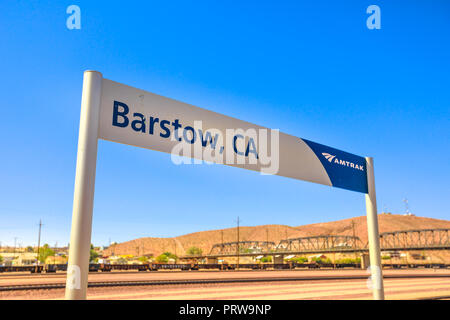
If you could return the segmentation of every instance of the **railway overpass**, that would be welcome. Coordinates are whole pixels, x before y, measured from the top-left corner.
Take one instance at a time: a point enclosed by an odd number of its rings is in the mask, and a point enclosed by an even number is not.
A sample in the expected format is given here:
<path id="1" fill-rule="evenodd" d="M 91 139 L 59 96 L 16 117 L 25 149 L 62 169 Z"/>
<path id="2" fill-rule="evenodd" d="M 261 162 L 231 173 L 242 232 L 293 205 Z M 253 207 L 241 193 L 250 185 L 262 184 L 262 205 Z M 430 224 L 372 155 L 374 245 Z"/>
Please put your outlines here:
<path id="1" fill-rule="evenodd" d="M 221 243 L 213 245 L 209 253 L 204 255 L 187 255 L 179 258 L 183 260 L 198 260 L 205 259 L 213 261 L 219 258 L 234 257 L 274 256 L 274 261 L 282 262 L 285 256 L 294 255 L 298 255 L 328 253 L 364 253 L 368 252 L 368 244 L 362 242 L 360 238 L 355 236 L 337 235 L 320 235 L 314 236 L 294 238 L 282 240 L 277 244 L 273 242 L 263 241 L 245 241 Z M 403 231 L 385 232 L 380 234 L 380 245 L 382 251 L 403 251 L 426 250 L 450 250 L 450 229 L 417 229 Z"/>

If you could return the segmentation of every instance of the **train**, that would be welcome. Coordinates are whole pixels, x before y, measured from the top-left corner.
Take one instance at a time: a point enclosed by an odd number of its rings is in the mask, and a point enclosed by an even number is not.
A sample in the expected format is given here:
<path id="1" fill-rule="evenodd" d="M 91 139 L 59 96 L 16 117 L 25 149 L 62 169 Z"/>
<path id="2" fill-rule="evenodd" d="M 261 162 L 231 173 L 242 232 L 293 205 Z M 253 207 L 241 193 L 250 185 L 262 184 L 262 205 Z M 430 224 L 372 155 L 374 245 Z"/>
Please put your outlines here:
<path id="1" fill-rule="evenodd" d="M 179 270 L 184 271 L 217 270 L 221 271 L 238 269 L 243 270 L 282 270 L 305 269 L 335 269 L 352 268 L 361 269 L 360 264 L 354 263 L 340 263 L 336 264 L 330 263 L 298 263 L 293 262 L 286 264 L 238 264 L 230 264 L 226 263 L 220 264 L 175 263 L 175 264 L 152 263 L 148 264 L 89 264 L 89 272 L 133 271 L 145 272 L 150 271 Z M 0 273 L 12 272 L 49 273 L 63 272 L 67 270 L 67 264 L 46 264 L 44 265 L 12 266 L 0 266 Z M 383 264 L 383 268 L 391 268 L 395 269 L 408 268 L 450 268 L 450 264 L 440 264 L 436 263 L 428 264 Z"/>

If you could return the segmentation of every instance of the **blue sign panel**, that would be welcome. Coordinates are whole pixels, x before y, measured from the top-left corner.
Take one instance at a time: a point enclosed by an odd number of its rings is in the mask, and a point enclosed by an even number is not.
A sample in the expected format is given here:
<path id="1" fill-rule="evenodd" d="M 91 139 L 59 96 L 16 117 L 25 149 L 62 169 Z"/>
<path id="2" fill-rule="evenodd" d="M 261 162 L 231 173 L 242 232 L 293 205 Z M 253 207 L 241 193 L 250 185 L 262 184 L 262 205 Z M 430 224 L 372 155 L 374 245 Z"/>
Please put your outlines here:
<path id="1" fill-rule="evenodd" d="M 304 139 L 302 139 L 313 151 L 321 162 L 330 179 L 332 186 L 345 189 L 364 193 L 368 193 L 367 174 L 366 161 L 364 157 L 359 156 L 343 151 Z"/>

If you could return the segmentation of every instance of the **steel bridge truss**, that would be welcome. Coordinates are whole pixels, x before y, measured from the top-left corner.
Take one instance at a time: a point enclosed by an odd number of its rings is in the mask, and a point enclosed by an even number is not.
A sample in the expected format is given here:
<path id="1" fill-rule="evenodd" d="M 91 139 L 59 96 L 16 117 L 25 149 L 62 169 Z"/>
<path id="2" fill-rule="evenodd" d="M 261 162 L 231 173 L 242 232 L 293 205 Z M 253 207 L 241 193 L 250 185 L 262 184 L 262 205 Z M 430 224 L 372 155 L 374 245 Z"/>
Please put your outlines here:
<path id="1" fill-rule="evenodd" d="M 383 250 L 390 249 L 394 249 L 398 250 L 405 249 L 411 250 L 412 249 L 450 249 L 450 236 L 449 238 L 450 229 L 422 229 L 418 230 L 413 230 L 389 232 L 380 233 L 380 245 Z"/>
<path id="2" fill-rule="evenodd" d="M 276 246 L 276 251 L 295 252 L 312 252 L 335 251 L 341 251 L 345 250 L 358 249 L 364 247 L 359 237 L 348 236 L 342 235 L 324 235 L 322 236 L 317 236 L 303 237 L 284 240 L 279 241 L 281 242 Z"/>
<path id="3" fill-rule="evenodd" d="M 239 253 L 256 253 L 273 251 L 276 246 L 274 242 L 260 241 L 239 241 Z M 210 251 L 209 255 L 226 254 L 236 254 L 238 251 L 238 242 L 228 242 L 226 243 L 221 243 L 213 245 Z"/>
<path id="4" fill-rule="evenodd" d="M 233 256 L 239 254 L 250 256 L 260 254 L 280 253 L 287 254 L 291 252 L 295 254 L 305 253 L 338 252 L 363 252 L 368 250 L 367 243 L 363 243 L 358 237 L 343 235 L 322 235 L 318 236 L 303 237 L 281 240 L 277 246 L 274 242 L 260 241 L 240 241 L 238 253 L 238 242 L 231 242 L 215 244 L 211 249 L 209 254 L 204 257 L 227 255 Z M 450 250 L 450 229 L 421 229 L 413 230 L 380 233 L 380 244 L 381 250 Z"/>

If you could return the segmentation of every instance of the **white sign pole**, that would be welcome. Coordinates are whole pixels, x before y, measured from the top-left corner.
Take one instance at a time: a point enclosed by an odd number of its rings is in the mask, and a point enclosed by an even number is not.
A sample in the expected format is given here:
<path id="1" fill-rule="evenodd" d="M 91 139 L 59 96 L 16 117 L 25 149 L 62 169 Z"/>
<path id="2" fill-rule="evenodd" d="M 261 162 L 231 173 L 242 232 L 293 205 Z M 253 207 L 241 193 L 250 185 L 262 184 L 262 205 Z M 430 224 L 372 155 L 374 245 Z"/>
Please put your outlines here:
<path id="1" fill-rule="evenodd" d="M 68 265 L 65 295 L 66 299 L 86 299 L 86 295 L 88 279 L 92 224 L 94 193 L 96 169 L 97 148 L 102 85 L 102 74 L 95 71 L 86 71 L 84 74 L 79 133 L 75 183 L 72 222 Z"/>
<path id="2" fill-rule="evenodd" d="M 380 247 L 379 234 L 376 198 L 374 174 L 373 157 L 366 157 L 368 192 L 365 196 L 366 202 L 368 236 L 369 244 L 370 266 L 373 294 L 374 300 L 384 300 L 384 291 L 382 271 Z"/>

